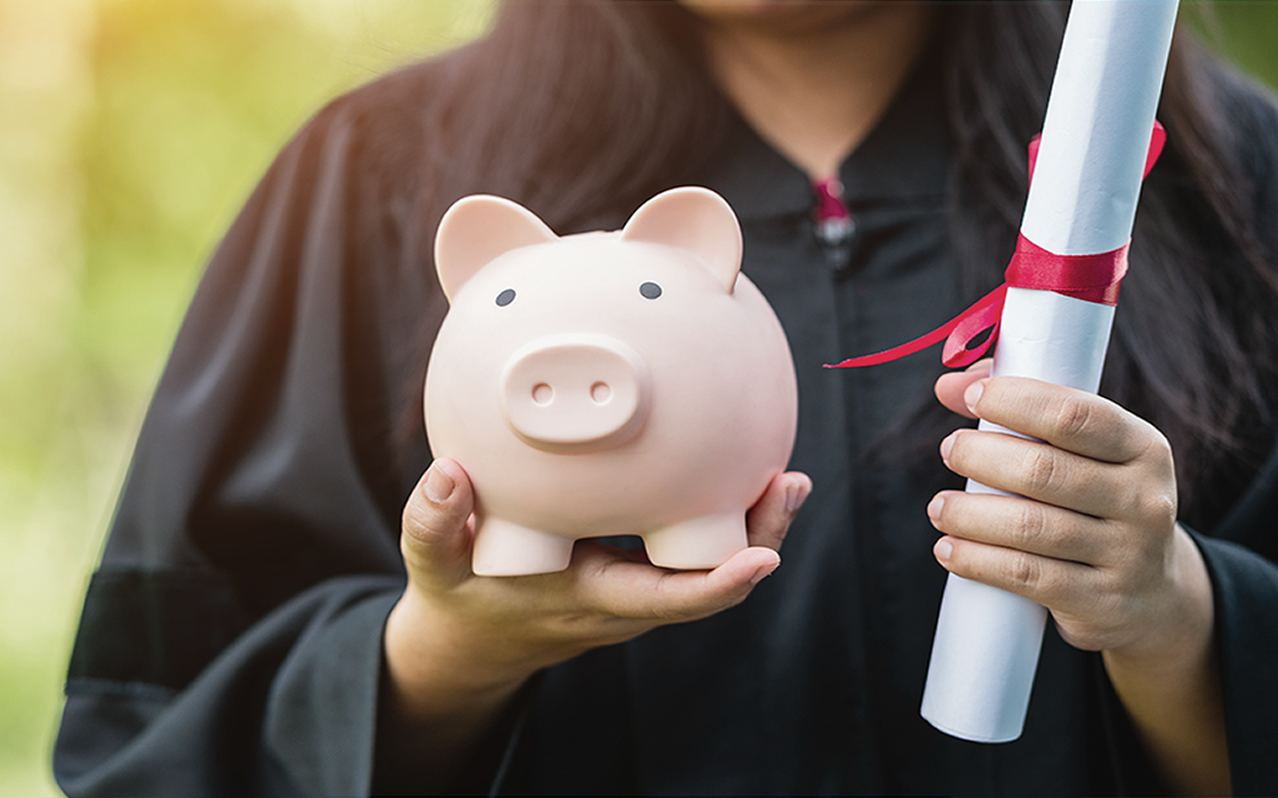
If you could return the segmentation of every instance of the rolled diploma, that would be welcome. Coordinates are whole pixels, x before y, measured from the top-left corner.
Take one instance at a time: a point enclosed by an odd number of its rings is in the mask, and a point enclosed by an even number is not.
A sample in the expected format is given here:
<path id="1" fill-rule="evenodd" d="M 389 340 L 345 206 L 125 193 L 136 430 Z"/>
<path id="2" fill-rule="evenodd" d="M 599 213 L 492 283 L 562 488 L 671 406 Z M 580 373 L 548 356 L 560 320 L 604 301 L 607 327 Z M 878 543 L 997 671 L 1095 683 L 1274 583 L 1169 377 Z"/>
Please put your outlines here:
<path id="1" fill-rule="evenodd" d="M 1021 228 L 1025 238 L 1060 256 L 1110 252 L 1129 242 L 1177 8 L 1177 0 L 1075 0 L 1070 13 L 1048 105 L 1036 166 Z M 1021 736 L 1048 612 L 1031 600 L 950 574 L 945 588 L 920 714 L 939 730 L 965 740 L 1006 743 Z M 1030 377 L 1095 393 L 1098 387 L 1115 308 L 1047 291 L 1008 288 L 992 374 Z M 969 479 L 967 492 L 1002 493 Z M 999 426 L 981 422 L 978 429 L 1009 432 Z"/>

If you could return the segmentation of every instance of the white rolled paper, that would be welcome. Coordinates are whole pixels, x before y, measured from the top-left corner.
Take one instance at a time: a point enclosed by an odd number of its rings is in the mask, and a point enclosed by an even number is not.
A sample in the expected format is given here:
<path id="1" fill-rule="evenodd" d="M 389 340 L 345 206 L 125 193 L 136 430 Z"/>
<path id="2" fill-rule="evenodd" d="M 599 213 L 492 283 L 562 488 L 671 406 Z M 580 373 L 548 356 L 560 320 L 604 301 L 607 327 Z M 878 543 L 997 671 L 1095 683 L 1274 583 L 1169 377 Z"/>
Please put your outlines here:
<path id="1" fill-rule="evenodd" d="M 1033 179 L 1021 227 L 1022 234 L 1037 246 L 1059 255 L 1090 255 L 1113 251 L 1129 241 L 1178 5 L 1176 0 L 1075 0 L 1072 6 L 1051 91 Z M 960 738 L 980 742 L 1008 742 L 1021 735 L 1042 640 L 1047 610 L 1022 597 L 951 575 L 948 579 L 938 621 L 921 710 L 921 715 L 939 730 Z M 1030 377 L 1093 392 L 1097 391 L 1115 308 L 1048 291 L 1008 288 L 992 374 Z M 999 493 L 969 480 L 968 492 Z M 979 429 L 1007 431 L 982 421 Z"/>

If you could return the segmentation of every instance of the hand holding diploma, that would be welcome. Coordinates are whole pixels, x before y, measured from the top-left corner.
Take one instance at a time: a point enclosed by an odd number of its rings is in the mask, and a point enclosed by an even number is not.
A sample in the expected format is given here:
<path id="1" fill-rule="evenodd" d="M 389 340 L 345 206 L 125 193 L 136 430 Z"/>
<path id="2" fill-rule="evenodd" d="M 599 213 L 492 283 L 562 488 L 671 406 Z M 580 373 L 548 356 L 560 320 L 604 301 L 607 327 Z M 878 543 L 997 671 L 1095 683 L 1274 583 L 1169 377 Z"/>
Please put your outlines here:
<path id="1" fill-rule="evenodd" d="M 941 455 L 950 470 L 1016 496 L 943 491 L 927 507 L 934 525 L 945 533 L 933 550 L 951 572 L 1030 598 L 1051 610 L 1064 639 L 1082 649 L 1116 651 L 1174 650 L 1186 637 L 1210 637 L 1194 631 L 1210 630 L 1210 613 L 1197 612 L 1202 597 L 1211 605 L 1205 569 L 1190 538 L 1176 523 L 1176 490 L 1171 448 L 1155 428 L 1105 399 L 1080 391 L 1021 378 L 979 379 L 969 373 L 959 412 L 998 424 L 1038 440 L 979 430 L 960 429 L 941 442 Z M 937 386 L 940 393 L 963 379 Z"/>
<path id="2" fill-rule="evenodd" d="M 1211 585 L 1204 562 L 1191 538 L 1176 522 L 1176 490 L 1172 454 L 1160 431 L 1108 400 L 1083 391 L 1017 377 L 990 378 L 989 361 L 981 361 L 966 372 L 944 375 L 935 386 L 938 398 L 954 412 L 994 423 L 1037 440 L 968 428 L 951 434 L 941 445 L 941 455 L 951 470 L 1016 497 L 944 490 L 927 507 L 932 523 L 945 534 L 933 548 L 938 560 L 953 574 L 1020 595 L 1048 608 L 1063 639 L 1080 649 L 1102 651 L 1108 675 L 1169 784 L 1183 794 L 1229 794 L 1228 767 L 1214 651 Z"/>

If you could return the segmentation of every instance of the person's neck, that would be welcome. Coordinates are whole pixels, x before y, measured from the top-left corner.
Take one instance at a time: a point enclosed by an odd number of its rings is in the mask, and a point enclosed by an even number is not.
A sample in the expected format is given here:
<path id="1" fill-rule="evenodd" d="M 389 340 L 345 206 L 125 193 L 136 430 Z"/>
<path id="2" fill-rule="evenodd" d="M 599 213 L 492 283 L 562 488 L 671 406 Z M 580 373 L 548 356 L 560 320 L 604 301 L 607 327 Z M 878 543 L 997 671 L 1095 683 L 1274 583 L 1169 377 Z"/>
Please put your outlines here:
<path id="1" fill-rule="evenodd" d="M 830 177 L 880 120 L 926 43 L 931 15 L 926 4 L 898 1 L 867 4 L 855 18 L 809 29 L 770 29 L 764 25 L 706 24 L 707 52 L 715 80 L 750 125 L 777 150 L 814 179 Z"/>

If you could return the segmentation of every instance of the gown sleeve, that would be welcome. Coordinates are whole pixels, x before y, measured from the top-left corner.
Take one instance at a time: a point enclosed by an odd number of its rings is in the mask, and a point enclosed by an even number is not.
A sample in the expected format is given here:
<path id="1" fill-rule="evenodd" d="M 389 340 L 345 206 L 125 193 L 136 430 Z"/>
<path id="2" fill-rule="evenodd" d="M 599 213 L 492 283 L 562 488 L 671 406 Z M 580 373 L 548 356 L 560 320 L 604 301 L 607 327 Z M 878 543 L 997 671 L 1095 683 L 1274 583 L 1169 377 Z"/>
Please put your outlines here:
<path id="1" fill-rule="evenodd" d="M 414 322 L 443 316 L 435 285 L 403 262 L 404 203 L 387 196 L 389 178 L 364 133 L 377 123 L 355 103 L 340 99 L 312 120 L 278 157 L 210 261 L 147 414 L 99 569 L 91 579 L 69 669 L 64 714 L 54 754 L 55 777 L 69 796 L 367 794 L 371 775 L 383 622 L 404 586 L 397 522 L 410 474 L 424 469 L 424 440 L 411 469 L 392 462 L 393 422 L 407 394 Z"/>
<path id="2" fill-rule="evenodd" d="M 1263 471 L 1213 537 L 1196 537 L 1212 577 L 1226 724 L 1233 788 L 1235 796 L 1274 795 L 1278 788 L 1278 681 L 1274 677 L 1278 653 L 1278 567 L 1274 561 L 1278 524 L 1278 450 L 1274 451 Z"/>
<path id="3" fill-rule="evenodd" d="M 1278 657 L 1278 444 L 1266 456 L 1262 450 L 1257 458 L 1261 463 L 1241 496 L 1215 524 L 1194 535 L 1208 567 L 1213 586 L 1217 638 L 1233 790 L 1235 796 L 1278 795 L 1278 679 L 1273 678 Z M 1251 185 L 1238 188 L 1253 204 L 1255 220 L 1273 219 L 1278 212 L 1278 97 L 1237 75 L 1231 75 L 1229 89 L 1218 98 L 1223 112 L 1234 126 L 1243 171 Z M 1256 231 L 1260 254 L 1278 281 L 1278 228 L 1261 223 Z M 1269 396 L 1269 414 L 1278 414 L 1278 397 Z M 1272 364 L 1261 364 L 1273 375 Z"/>

